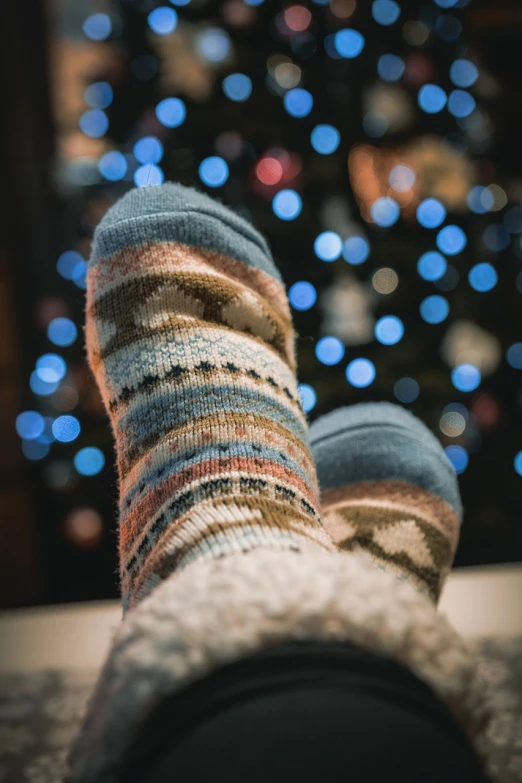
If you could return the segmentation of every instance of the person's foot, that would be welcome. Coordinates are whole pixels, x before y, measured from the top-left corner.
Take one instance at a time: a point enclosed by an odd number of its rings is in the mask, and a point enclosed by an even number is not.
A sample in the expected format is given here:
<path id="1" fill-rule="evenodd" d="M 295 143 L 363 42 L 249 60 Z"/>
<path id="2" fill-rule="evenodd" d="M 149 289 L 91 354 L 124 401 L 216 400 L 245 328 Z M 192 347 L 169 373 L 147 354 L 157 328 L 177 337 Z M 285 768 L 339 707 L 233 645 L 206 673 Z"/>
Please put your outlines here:
<path id="1" fill-rule="evenodd" d="M 438 440 L 419 419 L 399 406 L 388 403 L 363 403 L 339 409 L 316 420 L 310 427 L 310 439 L 321 491 L 321 506 L 325 529 L 341 550 L 365 549 L 380 567 L 395 572 L 437 601 L 445 578 L 452 564 L 458 540 L 462 509 L 456 476 Z"/>
<path id="2" fill-rule="evenodd" d="M 120 564 L 124 607 L 132 606 L 174 571 L 200 558 L 213 558 L 262 547 L 298 551 L 310 547 L 333 548 L 320 524 L 315 470 L 308 445 L 306 420 L 299 399 L 295 377 L 294 336 L 284 287 L 264 239 L 248 223 L 212 199 L 189 188 L 170 184 L 131 191 L 111 208 L 96 230 L 88 273 L 86 338 L 89 360 L 108 411 L 115 436 L 120 485 Z"/>

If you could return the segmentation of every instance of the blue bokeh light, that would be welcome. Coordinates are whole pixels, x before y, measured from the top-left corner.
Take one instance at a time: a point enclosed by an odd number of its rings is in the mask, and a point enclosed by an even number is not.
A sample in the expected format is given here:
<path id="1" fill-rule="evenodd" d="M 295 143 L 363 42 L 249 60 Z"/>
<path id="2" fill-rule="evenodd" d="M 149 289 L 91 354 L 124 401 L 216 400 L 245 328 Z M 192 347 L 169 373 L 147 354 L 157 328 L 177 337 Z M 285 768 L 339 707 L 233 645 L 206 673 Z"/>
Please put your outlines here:
<path id="1" fill-rule="evenodd" d="M 372 16 L 377 23 L 384 26 L 388 26 L 393 24 L 399 18 L 401 10 L 397 2 L 393 0 L 374 0 L 372 4 Z"/>
<path id="2" fill-rule="evenodd" d="M 472 86 L 478 78 L 479 74 L 478 68 L 471 62 L 465 59 L 457 59 L 452 64 L 450 70 L 450 79 L 456 87 L 463 88 L 468 88 Z"/>
<path id="3" fill-rule="evenodd" d="M 56 268 L 61 277 L 67 280 L 72 280 L 75 266 L 80 262 L 84 262 L 83 257 L 76 251 L 69 250 L 60 255 L 57 261 Z"/>
<path id="4" fill-rule="evenodd" d="M 252 81 L 246 74 L 238 73 L 234 73 L 224 77 L 222 84 L 222 88 L 225 95 L 231 100 L 235 102 L 243 102 L 249 99 L 252 92 Z"/>
<path id="5" fill-rule="evenodd" d="M 29 380 L 30 387 L 33 393 L 39 396 L 48 396 L 52 394 L 58 387 L 58 382 L 51 382 L 51 383 L 43 381 L 37 373 L 33 371 L 30 376 L 30 382 Z"/>
<path id="6" fill-rule="evenodd" d="M 77 335 L 77 328 L 73 321 L 66 317 L 57 317 L 50 322 L 47 329 L 47 335 L 50 341 L 56 345 L 62 347 L 66 347 L 71 345 L 75 342 Z"/>
<path id="7" fill-rule="evenodd" d="M 476 107 L 476 102 L 473 96 L 468 91 L 456 89 L 452 91 L 449 96 L 448 103 L 448 110 L 455 118 L 464 118 L 469 116 L 473 112 Z"/>
<path id="8" fill-rule="evenodd" d="M 173 5 L 181 7 L 184 7 L 190 4 L 191 0 L 169 0 L 169 2 Z"/>
<path id="9" fill-rule="evenodd" d="M 224 61 L 229 55 L 231 51 L 231 43 L 230 38 L 227 32 L 220 28 L 211 27 L 203 31 L 196 36 L 195 43 L 196 50 L 200 57 L 205 60 L 212 63 L 218 63 Z"/>
<path id="10" fill-rule="evenodd" d="M 74 441 L 80 433 L 81 428 L 78 420 L 76 417 L 69 415 L 62 415 L 55 419 L 52 426 L 52 433 L 57 441 L 65 443 Z"/>
<path id="11" fill-rule="evenodd" d="M 292 117 L 301 118 L 307 116 L 311 111 L 313 107 L 313 95 L 308 91 L 301 88 L 295 88 L 287 91 L 283 100 L 285 109 Z"/>
<path id="12" fill-rule="evenodd" d="M 506 359 L 508 363 L 511 367 L 515 369 L 522 370 L 522 342 L 518 342 L 511 345 L 508 349 L 506 353 Z"/>
<path id="13" fill-rule="evenodd" d="M 505 249 L 509 246 L 511 239 L 509 232 L 500 224 L 491 224 L 483 231 L 483 239 L 484 243 L 488 249 L 494 252 L 498 252 Z"/>
<path id="14" fill-rule="evenodd" d="M 175 31 L 178 23 L 178 16 L 176 11 L 172 8 L 163 6 L 156 8 L 150 12 L 147 18 L 148 25 L 152 31 L 159 35 L 167 35 Z"/>
<path id="15" fill-rule="evenodd" d="M 385 227 L 390 227 L 396 223 L 400 215 L 400 209 L 398 203 L 393 199 L 389 197 L 381 197 L 372 204 L 370 211 L 370 215 L 372 219 L 378 226 Z"/>
<path id="16" fill-rule="evenodd" d="M 421 303 L 419 308 L 421 316 L 427 323 L 434 324 L 438 324 L 445 320 L 449 313 L 449 303 L 445 298 L 439 295 L 432 295 L 425 298 Z"/>
<path id="17" fill-rule="evenodd" d="M 427 113 L 432 114 L 440 112 L 445 106 L 447 102 L 447 96 L 443 89 L 437 85 L 433 84 L 426 84 L 419 90 L 418 97 L 418 103 L 421 109 Z"/>
<path id="18" fill-rule="evenodd" d="M 319 259 L 326 262 L 330 262 L 335 260 L 340 257 L 343 245 L 341 238 L 338 234 L 332 231 L 325 231 L 318 235 L 314 243 L 314 250 Z"/>
<path id="19" fill-rule="evenodd" d="M 286 189 L 277 193 L 272 200 L 272 208 L 277 217 L 283 220 L 288 221 L 293 220 L 298 217 L 302 209 L 302 199 L 296 191 L 290 189 Z"/>
<path id="20" fill-rule="evenodd" d="M 467 203 L 470 210 L 476 214 L 484 214 L 490 210 L 491 210 L 494 205 L 495 200 L 493 195 L 489 189 L 481 185 L 477 185 L 470 189 L 467 196 Z"/>
<path id="21" fill-rule="evenodd" d="M 21 413 L 17 416 L 15 426 L 19 437 L 26 440 L 33 440 L 39 437 L 43 434 L 45 427 L 45 422 L 43 417 L 39 412 L 29 410 Z"/>
<path id="22" fill-rule="evenodd" d="M 112 25 L 110 17 L 104 13 L 96 13 L 89 16 L 84 22 L 82 27 L 86 36 L 92 40 L 97 41 L 102 41 L 107 39 L 110 35 L 112 31 Z"/>
<path id="23" fill-rule="evenodd" d="M 104 154 L 98 162 L 98 168 L 103 177 L 109 181 L 119 181 L 123 179 L 127 173 L 128 167 L 127 161 L 124 155 L 118 151 L 111 151 Z"/>
<path id="24" fill-rule="evenodd" d="M 514 468 L 516 472 L 518 475 L 522 476 L 522 451 L 518 452 L 514 459 Z"/>
<path id="25" fill-rule="evenodd" d="M 367 260 L 370 252 L 370 246 L 368 241 L 364 237 L 358 236 L 352 236 L 345 240 L 343 244 L 342 255 L 345 261 L 353 265 L 358 265 Z"/>
<path id="26" fill-rule="evenodd" d="M 134 144 L 133 153 L 138 162 L 144 165 L 147 164 L 156 164 L 160 162 L 163 157 L 164 152 L 162 143 L 155 136 L 147 136 L 141 138 Z"/>
<path id="27" fill-rule="evenodd" d="M 160 167 L 152 164 L 144 164 L 135 170 L 133 177 L 134 182 L 137 187 L 157 186 L 162 184 L 164 180 L 164 173 Z"/>
<path id="28" fill-rule="evenodd" d="M 496 285 L 498 281 L 498 275 L 495 268 L 491 264 L 484 262 L 476 265 L 471 269 L 468 275 L 468 279 L 471 287 L 478 292 L 486 292 L 492 290 Z"/>
<path id="29" fill-rule="evenodd" d="M 420 391 L 419 384 L 413 378 L 405 377 L 397 381 L 394 386 L 394 395 L 399 401 L 405 404 L 412 403 L 418 398 Z"/>
<path id="30" fill-rule="evenodd" d="M 158 119 L 164 126 L 170 128 L 179 127 L 184 122 L 186 115 L 186 108 L 184 102 L 178 98 L 166 98 L 157 104 L 155 112 Z"/>
<path id="31" fill-rule="evenodd" d="M 370 360 L 363 358 L 357 358 L 350 362 L 346 369 L 346 378 L 350 384 L 357 388 L 364 388 L 370 385 L 375 380 L 376 372 L 374 364 Z"/>
<path id="32" fill-rule="evenodd" d="M 474 365 L 469 363 L 465 363 L 456 366 L 451 373 L 451 379 L 454 386 L 460 391 L 467 392 L 473 391 L 481 384 L 481 374 L 479 369 Z"/>
<path id="33" fill-rule="evenodd" d="M 101 450 L 95 447 L 86 447 L 79 450 L 76 454 L 73 461 L 76 469 L 79 474 L 85 476 L 90 476 L 97 475 L 103 468 L 105 464 L 105 457 Z"/>
<path id="34" fill-rule="evenodd" d="M 505 228 L 508 232 L 516 234 L 518 233 L 522 233 L 522 209 L 517 206 L 513 206 L 506 212 L 503 219 L 503 223 Z"/>
<path id="35" fill-rule="evenodd" d="M 351 28 L 339 30 L 334 37 L 334 44 L 336 52 L 343 58 L 353 59 L 361 53 L 365 44 L 364 36 L 358 31 Z"/>
<path id="36" fill-rule="evenodd" d="M 375 337 L 382 345 L 393 345 L 399 342 L 402 338 L 404 334 L 404 326 L 401 318 L 391 315 L 381 317 L 376 323 L 374 330 Z"/>
<path id="37" fill-rule="evenodd" d="M 110 84 L 107 82 L 100 81 L 92 84 L 84 91 L 84 99 L 89 106 L 93 108 L 104 109 L 109 107 L 113 100 L 113 90 Z"/>
<path id="38" fill-rule="evenodd" d="M 83 259 L 75 264 L 72 274 L 72 281 L 79 289 L 86 290 L 87 285 L 86 280 L 88 267 L 88 263 Z"/>
<path id="39" fill-rule="evenodd" d="M 435 22 L 435 29 L 438 35 L 444 40 L 448 42 L 455 41 L 462 34 L 462 24 L 457 18 L 449 15 L 440 15 Z"/>
<path id="40" fill-rule="evenodd" d="M 302 405 L 304 412 L 308 413 L 310 411 L 315 407 L 317 399 L 316 393 L 312 386 L 305 384 L 298 384 L 298 392 L 300 396 Z"/>
<path id="41" fill-rule="evenodd" d="M 415 172 L 408 166 L 401 164 L 399 164 L 393 167 L 389 175 L 389 183 L 397 192 L 406 192 L 414 185 L 416 178 Z"/>
<path id="42" fill-rule="evenodd" d="M 298 281 L 291 286 L 288 293 L 288 297 L 291 305 L 295 310 L 302 311 L 307 311 L 313 307 L 317 300 L 317 292 L 315 288 L 310 282 L 304 281 Z"/>
<path id="43" fill-rule="evenodd" d="M 420 276 L 425 280 L 432 282 L 441 279 L 447 270 L 447 261 L 441 254 L 436 251 L 428 251 L 421 256 L 417 263 L 417 270 Z"/>
<path id="44" fill-rule="evenodd" d="M 228 165 L 224 159 L 218 156 L 211 156 L 204 159 L 199 166 L 199 176 L 203 183 L 209 187 L 215 188 L 223 186 L 226 182 L 229 176 L 229 169 Z"/>
<path id="45" fill-rule="evenodd" d="M 109 126 L 109 122 L 105 112 L 100 109 L 90 109 L 82 114 L 79 120 L 79 126 L 83 133 L 88 136 L 94 138 L 98 138 L 104 135 L 107 131 Z"/>
<path id="46" fill-rule="evenodd" d="M 333 153 L 338 147 L 340 143 L 340 132 L 334 127 L 327 124 L 319 124 L 313 129 L 311 135 L 311 143 L 314 150 L 321 154 L 325 155 Z"/>
<path id="47" fill-rule="evenodd" d="M 405 63 L 403 59 L 394 54 L 383 54 L 379 59 L 377 68 L 379 76 L 385 81 L 390 82 L 398 81 L 403 76 L 405 69 Z"/>
<path id="48" fill-rule="evenodd" d="M 434 1 L 439 7 L 443 8 L 447 8 L 454 7 L 460 1 L 458 0 L 434 0 Z"/>
<path id="49" fill-rule="evenodd" d="M 424 228 L 435 228 L 441 225 L 444 221 L 446 217 L 446 210 L 443 204 L 438 199 L 432 198 L 427 198 L 422 201 L 417 208 L 416 215 L 418 221 Z"/>
<path id="50" fill-rule="evenodd" d="M 449 462 L 454 469 L 455 473 L 459 474 L 465 471 L 468 465 L 469 459 L 467 450 L 459 445 L 452 445 L 445 447 L 444 451 Z"/>
<path id="51" fill-rule="evenodd" d="M 46 457 L 50 450 L 49 443 L 39 438 L 35 440 L 22 440 L 22 452 L 26 458 L 32 461 L 43 459 Z"/>
<path id="52" fill-rule="evenodd" d="M 437 245 L 440 251 L 448 255 L 455 255 L 461 252 L 465 247 L 467 243 L 467 239 L 466 235 L 462 229 L 455 225 L 448 225 L 441 229 L 438 234 L 436 240 Z"/>
<path id="53" fill-rule="evenodd" d="M 387 131 L 389 127 L 389 120 L 383 115 L 376 112 L 369 112 L 364 115 L 362 122 L 363 129 L 367 135 L 373 138 L 381 138 Z"/>
<path id="54" fill-rule="evenodd" d="M 67 370 L 66 363 L 62 357 L 56 354 L 48 353 L 39 357 L 36 363 L 36 373 L 40 379 L 47 383 L 57 383 L 61 381 L 65 375 Z"/>
<path id="55" fill-rule="evenodd" d="M 330 366 L 334 365 L 340 362 L 344 356 L 345 352 L 345 348 L 342 342 L 337 337 L 331 336 L 320 338 L 316 346 L 315 351 L 317 359 L 323 364 Z"/>

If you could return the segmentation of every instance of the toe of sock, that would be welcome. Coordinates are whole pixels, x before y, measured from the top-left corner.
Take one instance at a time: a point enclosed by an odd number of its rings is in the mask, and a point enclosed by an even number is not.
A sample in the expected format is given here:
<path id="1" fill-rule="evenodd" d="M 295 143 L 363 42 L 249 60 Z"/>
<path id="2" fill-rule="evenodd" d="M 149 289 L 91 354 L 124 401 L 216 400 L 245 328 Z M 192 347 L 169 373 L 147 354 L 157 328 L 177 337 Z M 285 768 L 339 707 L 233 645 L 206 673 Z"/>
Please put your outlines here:
<path id="1" fill-rule="evenodd" d="M 443 498 L 460 514 L 462 510 L 457 478 L 447 459 L 440 442 L 421 420 L 405 409 L 391 403 L 363 403 L 338 409 L 313 422 L 310 428 L 310 440 L 320 485 L 323 490 L 329 488 L 367 480 L 400 480 L 417 485 Z"/>
<path id="2" fill-rule="evenodd" d="M 266 241 L 250 223 L 227 207 L 193 188 L 186 187 L 176 183 L 167 183 L 163 185 L 132 189 L 112 206 L 97 227 L 94 238 L 91 263 L 96 263 L 98 258 L 110 256 L 126 248 L 152 242 L 177 242 L 214 251 L 260 269 L 281 281 L 280 273 L 275 265 Z"/>

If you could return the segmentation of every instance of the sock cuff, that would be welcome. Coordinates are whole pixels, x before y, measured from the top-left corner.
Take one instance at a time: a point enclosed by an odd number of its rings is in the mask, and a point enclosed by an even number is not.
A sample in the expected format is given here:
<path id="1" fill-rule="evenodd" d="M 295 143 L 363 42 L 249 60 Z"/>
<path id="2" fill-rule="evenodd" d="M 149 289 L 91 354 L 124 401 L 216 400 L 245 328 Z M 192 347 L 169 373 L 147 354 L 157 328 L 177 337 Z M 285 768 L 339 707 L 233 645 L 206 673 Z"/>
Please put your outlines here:
<path id="1" fill-rule="evenodd" d="M 446 619 L 411 586 L 376 568 L 365 553 L 342 554 L 277 552 L 260 549 L 248 554 L 232 555 L 221 560 L 199 562 L 170 577 L 126 617 L 118 633 L 90 703 L 84 725 L 70 756 L 71 773 L 67 783 L 116 783 L 119 766 L 146 717 L 167 696 L 220 667 L 274 645 L 291 640 L 348 641 L 401 663 L 427 684 L 447 704 L 466 731 L 487 767 L 493 754 L 486 733 L 490 715 L 487 692 L 477 672 L 476 659 Z"/>

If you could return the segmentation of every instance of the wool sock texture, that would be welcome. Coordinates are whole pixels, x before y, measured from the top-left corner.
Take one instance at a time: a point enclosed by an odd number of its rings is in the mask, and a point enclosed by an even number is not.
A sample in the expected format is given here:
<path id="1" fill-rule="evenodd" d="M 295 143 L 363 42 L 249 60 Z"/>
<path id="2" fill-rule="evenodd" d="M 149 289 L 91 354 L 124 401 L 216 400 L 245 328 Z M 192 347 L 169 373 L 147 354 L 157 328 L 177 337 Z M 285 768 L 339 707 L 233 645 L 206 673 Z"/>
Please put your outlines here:
<path id="1" fill-rule="evenodd" d="M 264 241 L 246 222 L 200 193 L 180 186 L 168 185 L 132 191 L 110 209 L 95 233 L 87 280 L 86 336 L 88 358 L 109 415 L 115 438 L 119 483 L 119 537 L 121 584 L 124 609 L 131 608 L 174 572 L 201 558 L 216 558 L 261 547 L 299 552 L 309 548 L 334 549 L 319 521 L 316 475 L 308 444 L 306 419 L 302 409 L 295 379 L 294 335 L 285 291 Z"/>
<path id="2" fill-rule="evenodd" d="M 411 582 L 418 590 L 437 602 L 452 564 L 458 542 L 462 510 L 456 476 L 448 461 L 438 440 L 421 421 L 408 411 L 390 403 L 365 403 L 339 409 L 315 421 L 309 430 L 321 489 L 321 507 L 325 529 L 339 548 L 344 551 L 365 550 L 378 567 L 396 574 L 400 579 Z"/>

